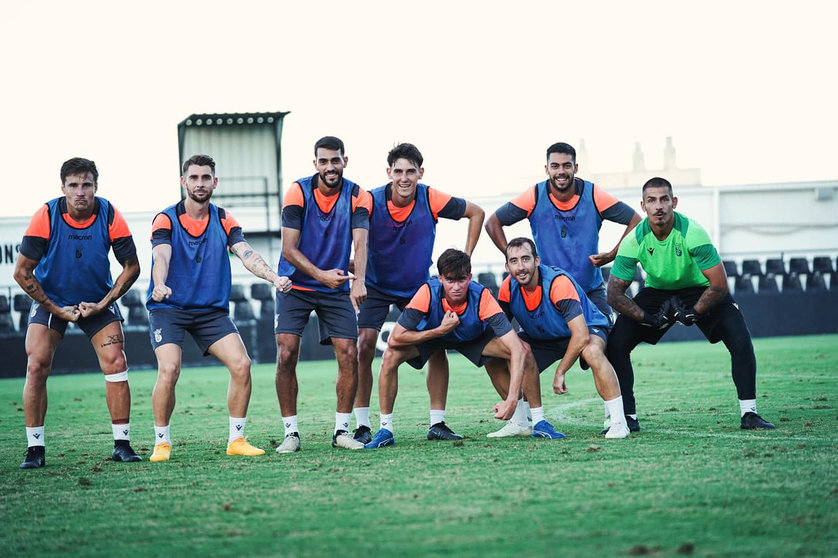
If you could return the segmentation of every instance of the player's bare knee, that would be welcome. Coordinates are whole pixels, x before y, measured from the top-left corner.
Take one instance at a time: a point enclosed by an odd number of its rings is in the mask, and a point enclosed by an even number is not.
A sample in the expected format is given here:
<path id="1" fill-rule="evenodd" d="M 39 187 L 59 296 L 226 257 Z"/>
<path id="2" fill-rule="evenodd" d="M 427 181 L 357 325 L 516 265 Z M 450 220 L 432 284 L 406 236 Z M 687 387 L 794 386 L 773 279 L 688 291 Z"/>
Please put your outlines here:
<path id="1" fill-rule="evenodd" d="M 177 381 L 180 373 L 180 366 L 176 363 L 158 363 L 158 380 L 173 384 Z"/>

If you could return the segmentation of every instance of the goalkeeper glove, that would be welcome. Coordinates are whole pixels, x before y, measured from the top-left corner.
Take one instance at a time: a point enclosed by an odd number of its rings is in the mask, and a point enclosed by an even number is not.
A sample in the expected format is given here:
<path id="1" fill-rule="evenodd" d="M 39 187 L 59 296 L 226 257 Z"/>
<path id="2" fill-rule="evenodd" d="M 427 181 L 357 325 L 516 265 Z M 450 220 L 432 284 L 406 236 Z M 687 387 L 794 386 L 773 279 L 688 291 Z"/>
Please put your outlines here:
<path id="1" fill-rule="evenodd" d="M 674 322 L 673 317 L 673 310 L 671 301 L 668 299 L 654 315 L 646 311 L 643 318 L 640 322 L 641 325 L 659 330 L 663 330 L 670 326 Z"/>
<path id="2" fill-rule="evenodd" d="M 692 306 L 687 307 L 681 300 L 674 296 L 671 298 L 671 305 L 674 311 L 674 319 L 686 326 L 690 326 L 696 323 L 700 317 Z"/>

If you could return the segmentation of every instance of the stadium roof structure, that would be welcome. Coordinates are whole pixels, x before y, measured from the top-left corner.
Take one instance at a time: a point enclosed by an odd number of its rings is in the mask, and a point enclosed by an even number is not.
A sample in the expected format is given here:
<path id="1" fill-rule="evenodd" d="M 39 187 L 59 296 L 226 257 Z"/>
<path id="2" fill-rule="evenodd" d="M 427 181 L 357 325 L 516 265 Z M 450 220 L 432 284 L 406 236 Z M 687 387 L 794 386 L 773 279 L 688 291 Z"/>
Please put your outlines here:
<path id="1" fill-rule="evenodd" d="M 256 112 L 254 113 L 218 113 L 192 114 L 178 124 L 178 128 L 193 126 L 246 126 L 253 125 L 272 124 L 283 119 L 290 112 Z"/>

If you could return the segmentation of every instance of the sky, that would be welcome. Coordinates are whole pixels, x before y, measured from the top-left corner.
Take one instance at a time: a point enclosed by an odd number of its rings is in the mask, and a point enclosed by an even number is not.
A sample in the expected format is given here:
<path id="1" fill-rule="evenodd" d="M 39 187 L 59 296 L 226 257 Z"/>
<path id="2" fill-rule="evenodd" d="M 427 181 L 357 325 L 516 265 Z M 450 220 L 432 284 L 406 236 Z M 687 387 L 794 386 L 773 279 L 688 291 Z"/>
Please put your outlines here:
<path id="1" fill-rule="evenodd" d="M 343 138 L 349 159 L 346 176 L 370 189 L 386 182 L 386 152 L 398 141 L 414 142 L 426 157 L 424 182 L 464 197 L 515 194 L 543 177 L 545 147 L 557 141 L 586 144 L 590 168 L 578 173 L 629 171 L 636 141 L 645 149 L 647 168 L 659 166 L 666 136 L 673 137 L 680 167 L 701 168 L 703 184 L 718 185 L 838 179 L 838 82 L 836 74 L 838 3 L 825 1 L 583 2 L 546 1 L 492 3 L 483 1 L 363 2 L 219 2 L 215 1 L 137 2 L 49 1 L 5 3 L 0 20 L 0 106 L 4 107 L 0 137 L 4 186 L 0 217 L 29 216 L 45 201 L 60 194 L 59 167 L 73 155 L 95 159 L 100 170 L 99 191 L 122 211 L 157 211 L 179 199 L 176 124 L 193 113 L 290 111 L 283 128 L 283 169 L 286 182 L 312 173 L 312 143 L 325 134 Z"/>

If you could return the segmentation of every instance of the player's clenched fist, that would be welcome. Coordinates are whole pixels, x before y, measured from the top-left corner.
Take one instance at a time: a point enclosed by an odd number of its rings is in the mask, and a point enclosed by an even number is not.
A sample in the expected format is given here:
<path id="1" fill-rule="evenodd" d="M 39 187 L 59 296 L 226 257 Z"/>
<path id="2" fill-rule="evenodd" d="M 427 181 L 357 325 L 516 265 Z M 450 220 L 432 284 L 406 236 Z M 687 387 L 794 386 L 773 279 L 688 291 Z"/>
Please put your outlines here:
<path id="1" fill-rule="evenodd" d="M 155 286 L 152 292 L 152 299 L 157 302 L 161 302 L 171 296 L 172 292 L 171 288 L 170 288 L 164 284 L 159 285 L 155 285 Z"/>

